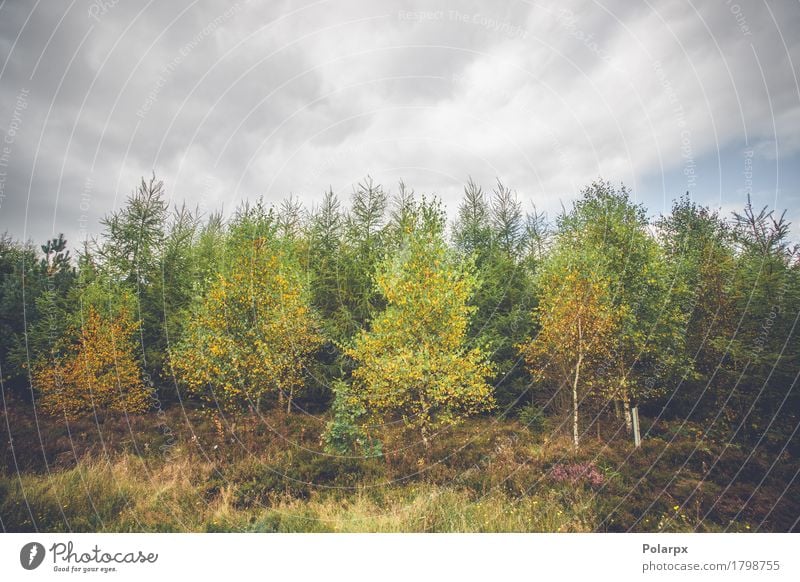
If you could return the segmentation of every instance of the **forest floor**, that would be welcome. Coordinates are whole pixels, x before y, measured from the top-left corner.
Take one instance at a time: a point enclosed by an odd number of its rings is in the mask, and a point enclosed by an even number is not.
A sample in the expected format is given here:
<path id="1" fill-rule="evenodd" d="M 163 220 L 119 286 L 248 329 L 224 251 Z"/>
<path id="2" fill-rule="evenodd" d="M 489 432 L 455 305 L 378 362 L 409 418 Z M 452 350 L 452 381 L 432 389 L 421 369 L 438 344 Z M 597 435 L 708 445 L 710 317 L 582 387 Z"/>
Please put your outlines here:
<path id="1" fill-rule="evenodd" d="M 786 452 L 718 443 L 705 438 L 701 427 L 686 422 L 642 424 L 651 431 L 636 451 L 617 422 L 587 436 L 576 453 L 567 435 L 551 430 L 535 435 L 515 419 L 476 418 L 442 432 L 426 449 L 399 428 L 383 430 L 383 457 L 367 459 L 334 457 L 323 453 L 320 438 L 327 418 L 300 413 L 275 412 L 232 419 L 175 405 L 155 414 L 67 422 L 34 414 L 29 405 L 11 404 L 0 417 L 0 525 L 4 531 L 89 531 L 424 532 L 787 531 L 800 528 L 800 461 Z"/>

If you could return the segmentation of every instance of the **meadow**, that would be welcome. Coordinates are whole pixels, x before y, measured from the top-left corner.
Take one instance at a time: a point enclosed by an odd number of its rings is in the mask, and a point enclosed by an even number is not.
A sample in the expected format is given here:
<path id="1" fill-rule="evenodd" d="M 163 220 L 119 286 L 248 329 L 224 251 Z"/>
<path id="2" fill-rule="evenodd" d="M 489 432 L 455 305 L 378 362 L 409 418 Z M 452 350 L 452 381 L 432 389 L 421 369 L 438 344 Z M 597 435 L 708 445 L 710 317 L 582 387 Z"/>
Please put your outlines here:
<path id="1" fill-rule="evenodd" d="M 556 436 L 548 426 L 536 434 L 516 419 L 489 418 L 472 420 L 433 439 L 431 449 L 404 444 L 400 433 L 387 441 L 384 457 L 376 459 L 338 457 L 325 454 L 319 443 L 325 420 L 311 416 L 274 414 L 237 420 L 234 427 L 199 411 L 174 407 L 158 423 L 150 416 L 106 418 L 103 422 L 81 421 L 66 427 L 40 419 L 8 410 L 3 420 L 4 472 L 0 480 L 0 516 L 5 531 L 146 532 L 607 532 L 710 532 L 791 531 L 800 512 L 800 486 L 795 478 L 800 467 L 796 457 L 704 442 L 700 426 L 669 422 L 654 430 L 637 451 L 622 435 L 604 441 L 589 437 L 577 454 L 568 435 Z M 7 425 L 11 424 L 15 456 L 8 445 Z"/>

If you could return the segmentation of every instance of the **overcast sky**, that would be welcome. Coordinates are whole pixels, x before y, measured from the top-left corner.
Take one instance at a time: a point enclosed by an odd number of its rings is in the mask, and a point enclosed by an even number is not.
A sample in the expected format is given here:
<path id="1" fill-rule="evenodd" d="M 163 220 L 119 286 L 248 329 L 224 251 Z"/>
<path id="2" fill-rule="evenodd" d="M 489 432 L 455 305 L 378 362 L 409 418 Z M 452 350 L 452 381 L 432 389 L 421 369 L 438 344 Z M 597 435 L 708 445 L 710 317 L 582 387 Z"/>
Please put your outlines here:
<path id="1" fill-rule="evenodd" d="M 355 183 L 368 174 L 393 192 L 401 178 L 418 192 L 438 194 L 453 211 L 468 175 L 489 188 L 498 176 L 526 202 L 554 214 L 597 176 L 628 185 L 654 216 L 669 210 L 671 200 L 688 190 L 696 200 L 729 211 L 742 206 L 749 190 L 757 203 L 788 209 L 796 237 L 800 220 L 800 97 L 797 68 L 800 57 L 800 4 L 796 2 L 589 2 L 366 2 L 316 1 L 268 2 L 84 0 L 69 1 L 0 1 L 0 230 L 37 242 L 63 231 L 72 242 L 97 232 L 99 218 L 122 203 L 140 177 L 153 171 L 165 181 L 170 198 L 204 208 L 232 210 L 241 200 L 261 195 L 275 203 L 291 193 L 312 206 L 329 186 L 347 198 Z"/>

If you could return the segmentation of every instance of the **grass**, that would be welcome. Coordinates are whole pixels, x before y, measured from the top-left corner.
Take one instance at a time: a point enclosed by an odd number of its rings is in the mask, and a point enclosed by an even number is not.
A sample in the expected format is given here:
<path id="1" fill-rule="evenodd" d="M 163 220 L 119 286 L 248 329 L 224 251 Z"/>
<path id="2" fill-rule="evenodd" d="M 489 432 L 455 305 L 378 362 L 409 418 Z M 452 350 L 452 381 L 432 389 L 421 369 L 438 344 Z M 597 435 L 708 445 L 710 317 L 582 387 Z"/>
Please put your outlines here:
<path id="1" fill-rule="evenodd" d="M 48 475 L 23 474 L 19 479 L 4 477 L 0 482 L 2 517 L 5 524 L 17 531 L 89 531 L 112 532 L 170 531 L 340 532 L 472 532 L 592 531 L 596 523 L 595 504 L 586 491 L 552 490 L 543 496 L 515 497 L 496 491 L 483 496 L 468 489 L 423 483 L 383 487 L 357 487 L 344 494 L 315 493 L 304 499 L 281 493 L 267 504 L 237 504 L 237 488 L 242 483 L 229 483 L 211 495 L 206 486 L 213 471 L 211 466 L 199 466 L 187 459 L 165 463 L 155 471 L 141 460 L 125 456 L 112 463 L 88 460 L 73 468 Z M 141 478 L 147 469 L 149 478 Z"/>
<path id="2" fill-rule="evenodd" d="M 800 487 L 792 480 L 799 464 L 793 457 L 765 450 L 749 451 L 708 442 L 699 448 L 696 438 L 677 438 L 669 425 L 649 438 L 637 452 L 625 441 L 605 442 L 588 437 L 579 453 L 559 434 L 534 435 L 516 420 L 474 419 L 437 437 L 430 449 L 403 445 L 409 439 L 397 429 L 384 434 L 384 457 L 377 459 L 336 458 L 320 453 L 320 418 L 274 413 L 262 419 L 240 418 L 235 425 L 196 411 L 170 410 L 167 417 L 108 418 L 97 424 L 90 419 L 68 426 L 54 419 L 40 419 L 39 431 L 25 409 L 5 411 L 12 435 L 4 435 L 4 467 L 0 475 L 0 518 L 4 531 L 89 531 L 112 532 L 170 531 L 341 532 L 533 532 L 646 531 L 790 531 L 800 514 Z M 162 428 L 167 421 L 172 428 L 167 442 Z"/>

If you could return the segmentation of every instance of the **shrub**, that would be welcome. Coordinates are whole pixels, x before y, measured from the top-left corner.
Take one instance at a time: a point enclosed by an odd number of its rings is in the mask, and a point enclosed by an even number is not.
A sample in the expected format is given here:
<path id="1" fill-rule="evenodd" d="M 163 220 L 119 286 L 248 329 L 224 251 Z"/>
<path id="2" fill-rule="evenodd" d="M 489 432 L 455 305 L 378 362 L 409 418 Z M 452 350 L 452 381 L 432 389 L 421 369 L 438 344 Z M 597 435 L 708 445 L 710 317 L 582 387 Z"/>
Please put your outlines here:
<path id="1" fill-rule="evenodd" d="M 65 356 L 52 361 L 41 361 L 34 371 L 34 384 L 41 393 L 41 407 L 50 414 L 62 414 L 71 419 L 98 409 L 134 413 L 145 412 L 150 406 L 151 390 L 143 383 L 140 370 L 134 356 L 133 334 L 138 327 L 126 310 L 122 310 L 112 318 L 103 317 L 90 307 L 88 314 L 77 334 L 79 339 L 67 349 Z"/>
<path id="2" fill-rule="evenodd" d="M 574 484 L 583 483 L 594 487 L 598 487 L 604 484 L 605 480 L 604 476 L 592 462 L 585 462 L 583 463 L 559 463 L 553 466 L 550 471 L 550 475 L 553 480 L 558 483 L 567 483 Z"/>
<path id="3" fill-rule="evenodd" d="M 347 455 L 358 451 L 366 457 L 382 457 L 382 446 L 379 440 L 370 438 L 358 422 L 365 412 L 364 406 L 359 399 L 354 397 L 347 384 L 342 381 L 338 381 L 332 386 L 335 394 L 332 406 L 333 419 L 328 422 L 322 438 L 326 452 L 336 455 Z"/>
<path id="4" fill-rule="evenodd" d="M 520 422 L 527 427 L 528 430 L 535 434 L 539 434 L 543 432 L 545 428 L 546 418 L 544 412 L 540 406 L 531 403 L 521 409 L 518 417 Z"/>

